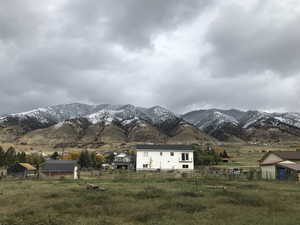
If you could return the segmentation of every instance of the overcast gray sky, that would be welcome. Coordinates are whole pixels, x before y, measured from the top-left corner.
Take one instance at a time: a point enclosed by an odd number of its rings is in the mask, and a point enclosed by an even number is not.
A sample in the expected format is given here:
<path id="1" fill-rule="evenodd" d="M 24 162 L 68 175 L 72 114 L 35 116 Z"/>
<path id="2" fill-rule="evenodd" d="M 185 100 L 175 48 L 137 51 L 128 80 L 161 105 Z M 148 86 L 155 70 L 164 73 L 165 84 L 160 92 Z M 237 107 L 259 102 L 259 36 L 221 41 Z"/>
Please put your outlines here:
<path id="1" fill-rule="evenodd" d="M 300 4 L 298 0 L 228 0 L 224 1 L 210 0 L 55 0 L 48 1 L 32 0 L 10 0 L 0 2 L 0 114 L 23 111 L 38 107 L 72 102 L 124 104 L 128 103 L 146 107 L 156 105 L 160 105 L 180 113 L 195 109 L 215 107 L 224 108 L 254 109 L 272 111 L 300 111 Z"/>

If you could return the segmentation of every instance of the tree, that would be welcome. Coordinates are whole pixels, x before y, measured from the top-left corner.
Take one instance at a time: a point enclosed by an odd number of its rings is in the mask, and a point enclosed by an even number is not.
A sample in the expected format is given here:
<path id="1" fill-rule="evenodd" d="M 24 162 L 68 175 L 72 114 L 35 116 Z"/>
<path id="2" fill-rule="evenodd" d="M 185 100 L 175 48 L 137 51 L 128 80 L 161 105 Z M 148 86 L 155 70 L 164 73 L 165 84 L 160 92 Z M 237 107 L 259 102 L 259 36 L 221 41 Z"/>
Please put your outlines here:
<path id="1" fill-rule="evenodd" d="M 43 154 L 31 154 L 27 156 L 27 162 L 31 164 L 37 168 L 37 170 L 44 161 L 45 163 L 45 160 L 43 156 L 41 155 Z"/>
<path id="2" fill-rule="evenodd" d="M 61 160 L 74 160 L 78 161 L 80 156 L 80 152 L 68 152 L 68 154 L 64 154 L 61 158 Z"/>
<path id="3" fill-rule="evenodd" d="M 24 152 L 18 152 L 16 156 L 16 160 L 17 162 L 21 162 L 22 163 L 27 162 L 26 153 Z"/>
<path id="4" fill-rule="evenodd" d="M 0 147 L 0 167 L 4 167 L 5 165 L 5 152 L 1 146 Z"/>
<path id="5" fill-rule="evenodd" d="M 91 162 L 89 152 L 86 150 L 85 150 L 80 153 L 78 162 L 81 167 L 83 168 L 87 168 L 89 167 Z"/>
<path id="6" fill-rule="evenodd" d="M 210 149 L 209 151 L 207 150 L 199 150 L 201 149 L 197 146 L 194 146 L 194 161 L 195 165 L 215 165 L 219 163 L 221 160 L 219 155 L 218 157 L 218 153 L 217 155 L 214 150 Z"/>
<path id="7" fill-rule="evenodd" d="M 105 157 L 101 154 L 96 154 L 96 168 L 101 168 L 102 165 L 105 159 Z"/>
<path id="8" fill-rule="evenodd" d="M 12 164 L 16 163 L 17 158 L 16 157 L 16 152 L 14 148 L 15 147 L 8 147 L 10 148 L 6 151 L 5 156 L 5 165 L 7 166 L 14 165 Z"/>
<path id="9" fill-rule="evenodd" d="M 94 168 L 98 167 L 97 166 L 97 161 L 96 152 L 92 152 L 90 155 L 90 166 Z"/>
<path id="10" fill-rule="evenodd" d="M 55 152 L 49 157 L 53 160 L 58 160 L 59 159 L 59 155 L 58 152 Z"/>

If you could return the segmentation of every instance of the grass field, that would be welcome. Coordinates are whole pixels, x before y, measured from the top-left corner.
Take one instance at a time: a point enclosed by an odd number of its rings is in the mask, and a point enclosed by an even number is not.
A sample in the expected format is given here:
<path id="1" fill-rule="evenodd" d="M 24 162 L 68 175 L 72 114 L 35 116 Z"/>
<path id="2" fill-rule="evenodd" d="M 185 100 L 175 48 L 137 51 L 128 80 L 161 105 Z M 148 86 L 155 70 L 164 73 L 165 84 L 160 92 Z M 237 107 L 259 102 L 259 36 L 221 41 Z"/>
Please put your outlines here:
<path id="1" fill-rule="evenodd" d="M 177 174 L 138 174 L 133 173 L 129 174 L 110 174 L 101 176 L 97 179 L 93 178 L 77 181 L 64 179 L 60 180 L 0 180 L 0 224 L 13 225 L 63 225 L 68 224 L 77 225 L 135 225 L 139 224 L 154 225 L 191 225 L 195 224 L 210 225 L 298 225 L 300 220 L 300 185 L 295 183 L 236 180 L 229 180 L 218 177 L 205 177 L 193 176 L 181 177 Z M 86 190 L 84 184 L 88 182 L 106 187 L 106 191 Z"/>

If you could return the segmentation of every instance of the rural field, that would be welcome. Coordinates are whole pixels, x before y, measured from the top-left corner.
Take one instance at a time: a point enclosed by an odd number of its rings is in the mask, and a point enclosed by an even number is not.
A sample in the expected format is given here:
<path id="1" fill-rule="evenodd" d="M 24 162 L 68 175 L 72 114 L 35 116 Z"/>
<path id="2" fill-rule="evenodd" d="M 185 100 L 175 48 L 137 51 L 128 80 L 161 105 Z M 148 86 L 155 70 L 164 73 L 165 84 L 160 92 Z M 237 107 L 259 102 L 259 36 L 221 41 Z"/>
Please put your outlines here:
<path id="1" fill-rule="evenodd" d="M 1 179 L 0 184 L 0 224 L 15 225 L 134 225 L 142 224 L 157 225 L 191 225 L 195 224 L 210 225 L 299 225 L 300 217 L 300 191 L 299 184 L 290 182 L 231 180 L 227 178 L 186 174 L 172 173 L 106 173 L 96 178 L 88 177 L 77 181 L 65 179 L 50 180 L 23 180 Z M 106 191 L 89 190 L 85 189 L 88 182 L 103 187 Z"/>

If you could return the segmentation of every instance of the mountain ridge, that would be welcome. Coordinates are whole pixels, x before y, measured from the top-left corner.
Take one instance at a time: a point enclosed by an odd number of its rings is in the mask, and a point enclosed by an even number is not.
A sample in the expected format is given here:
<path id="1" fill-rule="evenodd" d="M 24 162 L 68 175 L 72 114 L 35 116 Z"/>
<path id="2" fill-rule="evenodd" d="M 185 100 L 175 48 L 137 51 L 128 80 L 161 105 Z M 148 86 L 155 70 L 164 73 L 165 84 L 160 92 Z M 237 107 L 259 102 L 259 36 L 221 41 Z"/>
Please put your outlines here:
<path id="1" fill-rule="evenodd" d="M 176 136 L 180 135 L 180 140 L 188 139 L 191 142 L 199 143 L 203 139 L 215 141 L 215 138 L 220 141 L 235 142 L 275 142 L 300 140 L 300 113 L 293 112 L 277 113 L 269 113 L 256 110 L 251 110 L 245 111 L 237 109 L 230 109 L 226 110 L 217 108 L 196 110 L 179 115 L 165 108 L 158 105 L 149 108 L 136 106 L 130 104 L 120 105 L 105 104 L 93 105 L 78 103 L 70 103 L 51 106 L 24 112 L 5 115 L 0 117 L 0 138 L 12 140 L 28 135 L 31 131 L 35 134 L 47 128 L 49 132 L 54 134 L 51 138 L 55 137 L 55 132 L 62 127 L 79 137 L 84 139 L 82 133 L 86 132 L 90 137 L 85 139 L 96 139 L 98 137 L 89 138 L 101 133 L 107 135 L 107 141 L 110 133 L 116 140 L 125 141 L 136 141 L 167 142 L 167 140 L 176 140 Z M 74 127 L 82 131 L 79 135 Z M 66 128 L 66 127 L 73 123 L 73 128 Z M 44 136 L 48 136 L 45 132 L 41 132 Z M 81 127 L 82 121 L 86 126 Z"/>

